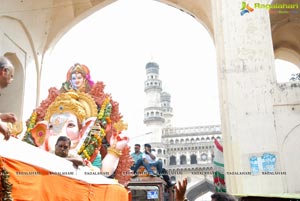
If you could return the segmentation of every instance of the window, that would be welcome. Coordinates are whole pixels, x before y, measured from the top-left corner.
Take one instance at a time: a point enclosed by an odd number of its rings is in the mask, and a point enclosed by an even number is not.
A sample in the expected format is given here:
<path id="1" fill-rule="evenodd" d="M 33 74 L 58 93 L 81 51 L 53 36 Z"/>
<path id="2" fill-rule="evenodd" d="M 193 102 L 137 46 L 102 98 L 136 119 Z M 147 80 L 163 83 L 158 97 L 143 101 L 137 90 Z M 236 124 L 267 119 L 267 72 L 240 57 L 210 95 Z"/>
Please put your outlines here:
<path id="1" fill-rule="evenodd" d="M 206 161 L 207 159 L 207 154 L 201 154 L 201 159 L 202 161 Z"/>
<path id="2" fill-rule="evenodd" d="M 161 154 L 162 152 L 162 150 L 160 149 L 158 149 L 158 154 Z"/>
<path id="3" fill-rule="evenodd" d="M 185 155 L 181 155 L 180 158 L 180 164 L 183 165 L 187 164 L 186 156 Z"/>
<path id="4" fill-rule="evenodd" d="M 191 164 L 197 164 L 197 156 L 194 154 L 190 156 Z"/>
<path id="5" fill-rule="evenodd" d="M 171 156 L 170 159 L 170 165 L 176 165 L 176 157 L 175 156 Z"/>

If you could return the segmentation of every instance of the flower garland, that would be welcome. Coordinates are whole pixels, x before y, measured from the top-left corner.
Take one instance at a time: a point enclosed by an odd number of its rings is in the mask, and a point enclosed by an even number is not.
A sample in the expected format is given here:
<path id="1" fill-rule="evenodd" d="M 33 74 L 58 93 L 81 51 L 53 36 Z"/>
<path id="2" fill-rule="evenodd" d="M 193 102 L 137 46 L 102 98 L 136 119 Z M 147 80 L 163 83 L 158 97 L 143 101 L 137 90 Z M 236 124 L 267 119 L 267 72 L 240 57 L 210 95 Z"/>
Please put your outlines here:
<path id="1" fill-rule="evenodd" d="M 0 196 L 1 200 L 13 201 L 13 198 L 11 194 L 12 192 L 12 185 L 9 181 L 10 174 L 9 173 L 4 167 L 2 160 L 2 158 L 0 158 L 0 177 L 1 187 Z"/>
<path id="2" fill-rule="evenodd" d="M 100 121 L 103 126 L 106 127 L 107 123 L 111 123 L 110 115 L 112 111 L 112 105 L 110 103 L 110 98 L 108 97 L 106 97 L 102 105 L 99 114 L 98 112 L 97 120 Z"/>
<path id="3" fill-rule="evenodd" d="M 36 146 L 36 145 L 33 138 L 32 139 L 31 130 L 35 127 L 37 118 L 37 112 L 35 111 L 34 110 L 28 121 L 27 129 L 24 137 L 23 140 L 24 141 L 28 143 Z"/>
<path id="4" fill-rule="evenodd" d="M 30 133 L 30 132 L 34 127 L 36 123 L 37 116 L 37 112 L 35 111 L 34 110 L 29 120 L 29 124 L 26 132 L 29 133 Z"/>
<path id="5" fill-rule="evenodd" d="M 78 152 L 79 155 L 84 159 L 86 159 L 92 162 L 93 162 L 97 155 L 100 148 L 101 148 L 102 144 L 102 140 L 105 138 L 106 134 L 105 129 L 102 127 L 106 127 L 111 122 L 110 118 L 111 110 L 110 98 L 106 97 L 98 113 L 97 118 L 94 124 L 94 125 L 89 132 L 88 135 L 84 141 Z"/>

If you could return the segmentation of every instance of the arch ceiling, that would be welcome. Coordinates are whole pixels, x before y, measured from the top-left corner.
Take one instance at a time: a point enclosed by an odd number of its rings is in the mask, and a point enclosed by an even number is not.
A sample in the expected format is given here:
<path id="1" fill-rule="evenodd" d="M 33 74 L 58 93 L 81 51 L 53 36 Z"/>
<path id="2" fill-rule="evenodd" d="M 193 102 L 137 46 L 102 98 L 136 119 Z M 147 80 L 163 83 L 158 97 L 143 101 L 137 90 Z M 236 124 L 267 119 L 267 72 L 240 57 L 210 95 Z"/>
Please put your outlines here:
<path id="1" fill-rule="evenodd" d="M 284 13 L 270 14 L 271 27 L 272 33 L 273 46 L 275 55 L 275 58 L 280 58 L 278 59 L 286 60 L 294 64 L 300 68 L 300 14 L 300 10 L 298 9 L 292 12 Z M 277 4 L 281 3 L 288 4 L 296 4 L 300 5 L 300 0 L 274 0 L 271 4 Z"/>
<path id="2" fill-rule="evenodd" d="M 56 43 L 62 36 L 65 33 L 73 26 L 100 9 L 116 1 L 117 0 L 80 0 L 82 1 L 74 0 L 65 1 L 57 0 L 53 0 L 51 19 L 51 24 L 49 28 L 49 32 L 45 48 L 45 51 Z M 163 3 L 176 8 L 190 15 L 200 22 L 207 29 L 213 39 L 213 29 L 211 9 L 211 0 L 203 0 L 199 1 L 191 0 L 163 0 L 161 1 L 157 1 Z"/>
<path id="3" fill-rule="evenodd" d="M 21 20 L 24 25 L 29 31 L 29 33 L 34 40 L 34 46 L 37 49 L 32 49 L 32 54 L 40 54 L 44 55 L 48 49 L 55 45 L 58 40 L 71 28 L 78 23 L 95 12 L 108 5 L 115 2 L 117 0 L 50 0 L 46 1 L 34 0 L 28 1 L 4 1 L 1 5 L 1 17 L 9 16 Z M 273 14 L 275 13 L 270 14 L 271 25 L 275 57 L 290 61 L 300 67 L 299 60 L 300 56 L 300 11 L 296 12 L 283 14 L 281 13 Z M 192 16 L 206 28 L 214 41 L 214 35 L 212 15 L 213 11 L 212 9 L 211 0 L 159 0 L 157 1 L 178 9 Z M 271 4 L 282 3 L 296 3 L 300 4 L 300 0 L 273 0 Z"/>

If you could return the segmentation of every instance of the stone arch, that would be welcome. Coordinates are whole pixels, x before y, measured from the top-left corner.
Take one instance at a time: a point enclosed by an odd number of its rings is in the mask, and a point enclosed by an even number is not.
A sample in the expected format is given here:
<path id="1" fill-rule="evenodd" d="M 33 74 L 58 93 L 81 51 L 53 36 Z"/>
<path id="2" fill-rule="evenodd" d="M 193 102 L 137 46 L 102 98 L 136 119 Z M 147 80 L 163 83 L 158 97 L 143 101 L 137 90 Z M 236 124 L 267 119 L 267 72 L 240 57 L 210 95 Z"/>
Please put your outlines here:
<path id="1" fill-rule="evenodd" d="M 13 112 L 17 115 L 19 121 L 22 121 L 24 116 L 26 118 L 31 115 L 32 110 L 39 102 L 39 66 L 38 58 L 36 54 L 36 50 L 34 46 L 34 42 L 32 36 L 30 32 L 26 26 L 23 21 L 18 18 L 6 15 L 2 15 L 0 18 L 0 29 L 1 41 L 0 39 L 1 47 L 0 54 L 5 56 L 9 58 L 15 67 L 15 75 L 14 80 L 2 93 L 7 95 L 1 97 L 1 111 L 4 112 L 6 111 Z M 29 67 L 28 62 L 27 62 L 30 57 L 33 67 Z M 31 96 L 24 96 L 25 92 L 26 94 L 25 88 L 26 86 L 26 89 L 30 88 L 27 93 Z M 26 77 L 30 77 L 30 79 L 25 79 Z"/>
<path id="2" fill-rule="evenodd" d="M 299 68 L 300 68 L 300 53 L 299 53 L 291 48 L 287 47 L 279 47 L 274 50 L 274 54 L 276 59 L 280 59 L 282 60 L 289 61 L 289 62 L 294 64 L 295 65 Z"/>
<path id="3" fill-rule="evenodd" d="M 45 49 L 50 49 L 60 40 L 62 36 L 66 33 L 74 26 L 86 18 L 103 8 L 110 5 L 118 0 L 96 0 L 98 1 L 87 0 L 87 5 L 83 8 L 79 9 L 77 5 L 71 6 L 64 10 L 65 12 L 54 11 L 53 14 L 57 17 L 54 19 L 62 19 L 59 17 L 68 16 L 72 16 L 63 23 L 55 23 L 56 27 L 53 27 L 53 33 L 49 33 L 48 42 Z M 202 0 L 201 2 L 197 1 L 181 1 L 175 2 L 172 0 L 166 0 L 158 2 L 166 5 L 171 6 L 191 16 L 197 20 L 201 25 L 205 27 L 209 34 L 214 41 L 214 32 L 212 14 L 211 12 L 212 4 L 211 0 Z"/>
<path id="4" fill-rule="evenodd" d="M 215 191 L 213 183 L 207 179 L 205 179 L 201 181 L 194 185 L 187 191 L 186 196 L 188 200 L 195 200 L 203 195 L 208 192 L 213 192 Z"/>
<path id="5" fill-rule="evenodd" d="M 270 13 L 270 18 L 272 38 L 274 54 L 275 59 L 283 60 L 295 65 L 295 71 L 297 71 L 296 69 L 300 70 L 300 43 L 299 39 L 300 31 L 300 26 L 299 21 L 300 13 L 297 11 L 293 12 L 291 9 L 290 14 Z M 276 73 L 278 76 L 278 71 L 286 67 L 286 65 L 278 65 L 277 63 L 276 69 Z M 273 0 L 271 4 L 282 3 L 280 0 Z M 286 82 L 290 80 L 284 80 Z M 300 1 L 294 1 L 299 2 Z"/>
<path id="6" fill-rule="evenodd" d="M 299 182 L 293 182 L 300 180 L 299 169 L 297 166 L 297 162 L 299 158 L 299 154 L 295 154 L 300 146 L 300 138 L 299 134 L 300 130 L 300 124 L 297 124 L 289 131 L 284 140 L 282 144 L 282 157 L 281 157 L 284 162 L 284 168 L 286 172 L 286 176 L 285 178 L 287 181 L 287 189 L 289 192 L 293 192 L 298 191 L 296 190 L 300 188 L 300 186 Z"/>
<path id="7" fill-rule="evenodd" d="M 294 64 L 300 68 L 300 44 L 299 40 L 300 30 L 300 25 L 298 21 L 300 14 L 299 12 L 290 15 L 278 14 L 271 14 L 270 17 L 272 36 L 273 46 L 275 58 L 285 60 L 290 62 Z M 275 4 L 281 2 L 278 0 L 273 0 L 271 4 Z"/>

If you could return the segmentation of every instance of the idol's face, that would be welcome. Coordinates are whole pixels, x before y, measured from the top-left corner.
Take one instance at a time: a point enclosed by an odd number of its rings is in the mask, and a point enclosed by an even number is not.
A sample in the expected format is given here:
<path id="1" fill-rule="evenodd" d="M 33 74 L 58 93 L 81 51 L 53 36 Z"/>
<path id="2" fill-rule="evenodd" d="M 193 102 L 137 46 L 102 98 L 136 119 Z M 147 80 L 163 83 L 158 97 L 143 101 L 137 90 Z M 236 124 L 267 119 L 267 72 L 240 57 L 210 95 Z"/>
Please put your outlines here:
<path id="1" fill-rule="evenodd" d="M 74 89 L 79 89 L 84 83 L 84 78 L 82 74 L 80 73 L 79 73 L 75 72 L 77 73 L 73 73 L 71 77 L 72 86 L 76 88 Z"/>
<path id="2" fill-rule="evenodd" d="M 79 138 L 79 127 L 77 118 L 74 114 L 70 113 L 64 113 L 60 114 L 55 114 L 51 116 L 49 124 L 49 145 L 50 150 L 53 150 L 55 143 L 59 136 L 67 136 L 71 141 L 71 149 L 75 148 L 77 145 L 80 139 Z"/>

